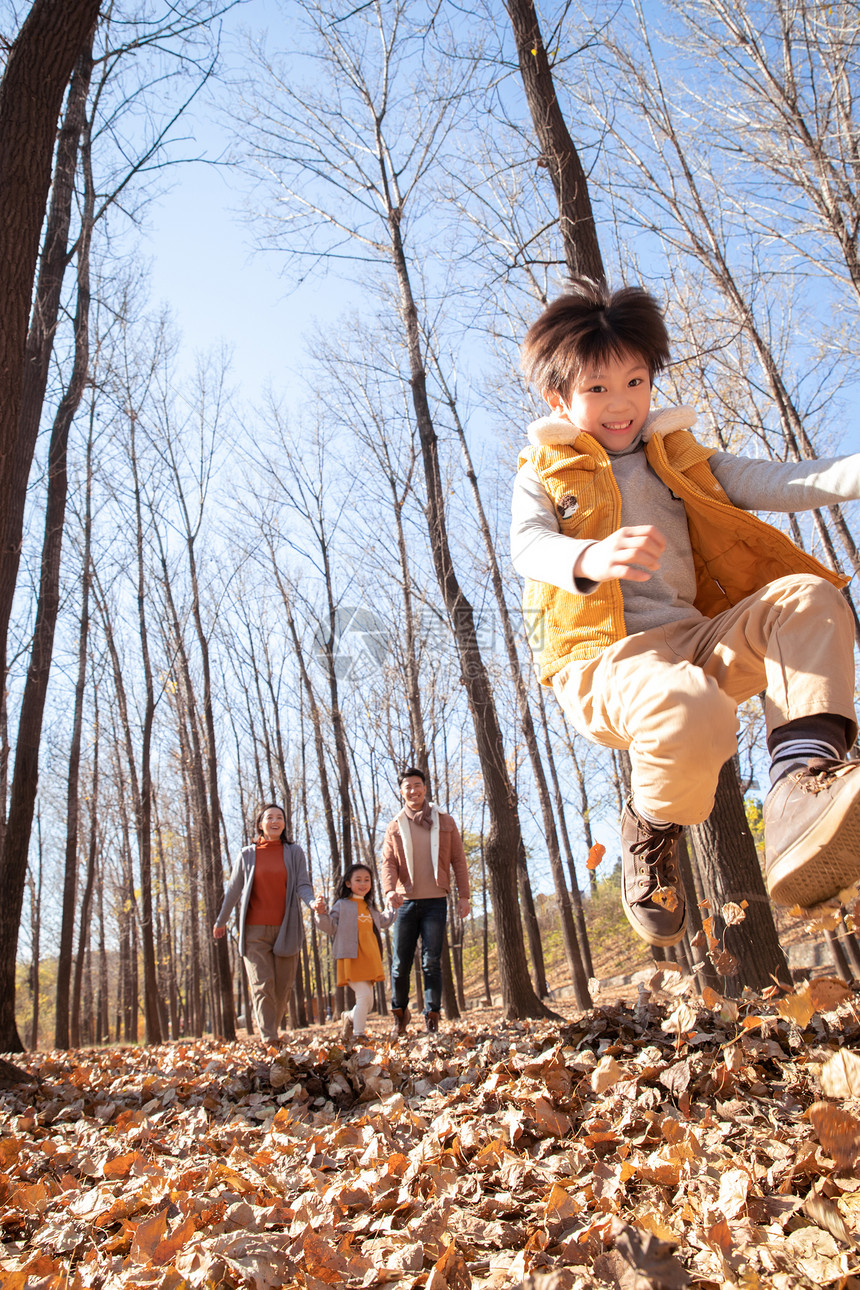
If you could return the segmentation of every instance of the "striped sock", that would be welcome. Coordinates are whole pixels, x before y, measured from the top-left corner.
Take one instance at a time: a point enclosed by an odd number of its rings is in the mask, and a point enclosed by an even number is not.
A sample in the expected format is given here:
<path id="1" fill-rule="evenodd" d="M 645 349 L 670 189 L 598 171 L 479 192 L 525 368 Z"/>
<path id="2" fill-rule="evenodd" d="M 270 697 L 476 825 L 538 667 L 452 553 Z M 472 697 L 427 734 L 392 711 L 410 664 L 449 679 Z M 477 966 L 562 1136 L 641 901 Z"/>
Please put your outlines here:
<path id="1" fill-rule="evenodd" d="M 793 770 L 805 768 L 811 760 L 818 758 L 829 759 L 840 759 L 840 750 L 833 745 L 820 740 L 801 738 L 783 741 L 774 751 L 769 772 L 771 787 L 775 786 L 784 776 Z"/>

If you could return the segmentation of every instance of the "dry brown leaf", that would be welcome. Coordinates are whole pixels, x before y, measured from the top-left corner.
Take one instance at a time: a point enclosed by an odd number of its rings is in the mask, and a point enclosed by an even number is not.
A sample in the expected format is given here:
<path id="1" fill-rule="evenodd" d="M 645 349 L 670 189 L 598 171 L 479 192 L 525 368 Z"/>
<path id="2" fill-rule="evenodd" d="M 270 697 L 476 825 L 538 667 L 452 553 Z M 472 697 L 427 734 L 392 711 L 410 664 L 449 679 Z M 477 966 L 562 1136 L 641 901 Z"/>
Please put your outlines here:
<path id="1" fill-rule="evenodd" d="M 138 1224 L 135 1229 L 130 1254 L 131 1263 L 152 1263 L 154 1252 L 166 1235 L 167 1227 L 167 1214 L 165 1209 L 150 1218 Z"/>
<path id="2" fill-rule="evenodd" d="M 746 911 L 744 905 L 734 902 L 727 902 L 721 907 L 721 912 L 723 919 L 727 926 L 737 925 L 743 922 L 746 917 Z"/>
<path id="3" fill-rule="evenodd" d="M 728 1169 L 721 1174 L 718 1201 L 718 1208 L 727 1221 L 737 1217 L 745 1211 L 750 1185 L 750 1178 L 746 1171 L 741 1169 Z"/>
<path id="4" fill-rule="evenodd" d="M 588 871 L 593 871 L 597 869 L 605 854 L 605 846 L 599 843 L 594 843 L 591 847 L 589 851 L 586 863 L 586 867 Z"/>
<path id="5" fill-rule="evenodd" d="M 572 1123 L 569 1117 L 563 1113 L 555 1110 L 551 1103 L 545 1098 L 539 1096 L 532 1104 L 532 1117 L 543 1133 L 560 1138 L 570 1133 L 572 1128 Z"/>
<path id="6" fill-rule="evenodd" d="M 306 1270 L 319 1280 L 331 1285 L 341 1285 L 345 1279 L 345 1274 L 348 1269 L 348 1261 L 330 1241 L 313 1230 L 308 1230 L 302 1238 L 302 1247 Z"/>
<path id="7" fill-rule="evenodd" d="M 673 912 L 678 906 L 678 895 L 673 887 L 657 887 L 651 894 L 651 898 L 652 902 L 662 907 L 668 912 Z"/>
<path id="8" fill-rule="evenodd" d="M 696 1012 L 689 1004 L 681 1002 L 662 1024 L 661 1029 L 671 1033 L 683 1034 L 694 1029 L 696 1024 Z"/>
<path id="9" fill-rule="evenodd" d="M 719 975 L 726 977 L 730 977 L 737 974 L 738 966 L 738 962 L 736 958 L 726 950 L 715 951 L 713 948 L 709 956 L 716 971 Z"/>
<path id="10" fill-rule="evenodd" d="M 843 1099 L 851 1099 L 860 1097 L 860 1056 L 849 1049 L 840 1049 L 822 1067 L 819 1078 L 822 1089 L 826 1096 Z"/>
<path id="11" fill-rule="evenodd" d="M 690 1277 L 674 1253 L 674 1246 L 657 1238 L 650 1232 L 645 1232 L 616 1218 L 612 1223 L 611 1230 L 616 1250 L 633 1270 L 647 1278 L 655 1290 L 680 1290 L 690 1284 Z"/>
<path id="12" fill-rule="evenodd" d="M 821 977 L 810 980 L 808 988 L 811 1002 L 817 1011 L 826 1012 L 834 1010 L 839 1004 L 852 997 L 852 990 L 845 982 L 838 978 L 832 977 Z"/>
<path id="13" fill-rule="evenodd" d="M 850 1234 L 840 1210 L 829 1200 L 819 1194 L 811 1194 L 803 1204 L 803 1210 L 818 1226 L 827 1231 L 838 1240 L 851 1247 L 857 1247 L 857 1239 Z"/>
<path id="14" fill-rule="evenodd" d="M 711 986 L 705 985 L 702 991 L 702 1000 L 705 1006 L 711 1009 L 717 1009 L 723 1002 L 722 996 L 715 991 Z"/>
<path id="15" fill-rule="evenodd" d="M 839 1168 L 849 1168 L 860 1154 L 860 1122 L 849 1113 L 828 1103 L 819 1102 L 810 1106 L 808 1114 L 821 1144 Z"/>
<path id="16" fill-rule="evenodd" d="M 442 1277 L 448 1290 L 470 1290 L 472 1282 L 471 1275 L 463 1255 L 457 1248 L 455 1242 L 451 1241 L 440 1258 L 434 1264 L 433 1272 Z M 430 1283 L 428 1278 L 428 1288 Z"/>
<path id="17" fill-rule="evenodd" d="M 725 1047 L 723 1058 L 727 1070 L 734 1072 L 741 1070 L 745 1064 L 746 1060 L 742 1046 L 738 1042 L 733 1042 Z"/>
<path id="18" fill-rule="evenodd" d="M 599 1094 L 604 1092 L 618 1082 L 623 1076 L 623 1070 L 611 1055 L 605 1055 L 592 1072 L 589 1082 L 593 1092 Z"/>
<path id="19" fill-rule="evenodd" d="M 802 1028 L 806 1027 L 814 1014 L 816 1010 L 807 988 L 787 995 L 779 1000 L 776 1005 L 779 1015 L 785 1019 Z"/>
<path id="20" fill-rule="evenodd" d="M 724 1217 L 706 1229 L 705 1236 L 707 1243 L 719 1251 L 724 1259 L 729 1259 L 733 1252 L 733 1243 L 729 1224 Z"/>

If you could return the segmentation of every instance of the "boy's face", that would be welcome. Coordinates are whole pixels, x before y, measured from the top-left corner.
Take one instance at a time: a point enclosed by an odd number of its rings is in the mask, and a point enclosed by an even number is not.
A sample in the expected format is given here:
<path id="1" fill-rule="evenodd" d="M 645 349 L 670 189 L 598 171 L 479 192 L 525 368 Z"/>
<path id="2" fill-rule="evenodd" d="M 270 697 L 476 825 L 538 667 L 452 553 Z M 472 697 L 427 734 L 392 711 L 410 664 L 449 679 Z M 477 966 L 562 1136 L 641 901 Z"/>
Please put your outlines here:
<path id="1" fill-rule="evenodd" d="M 608 452 L 619 452 L 628 447 L 640 432 L 650 409 L 651 386 L 649 368 L 639 355 L 628 354 L 618 358 L 608 358 L 596 369 L 582 371 L 566 401 L 557 391 L 547 391 L 544 396 L 556 415 L 566 418 L 579 430 L 589 434 Z"/>

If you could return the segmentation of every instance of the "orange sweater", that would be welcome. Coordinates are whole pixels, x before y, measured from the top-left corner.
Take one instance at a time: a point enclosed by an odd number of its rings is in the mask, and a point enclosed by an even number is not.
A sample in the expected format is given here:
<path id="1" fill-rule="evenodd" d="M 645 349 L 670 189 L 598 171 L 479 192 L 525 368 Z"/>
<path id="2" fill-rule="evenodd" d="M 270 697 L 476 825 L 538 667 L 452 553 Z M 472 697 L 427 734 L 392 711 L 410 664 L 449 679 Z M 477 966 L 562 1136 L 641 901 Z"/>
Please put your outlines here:
<path id="1" fill-rule="evenodd" d="M 253 885 L 245 921 L 245 926 L 279 926 L 283 920 L 286 907 L 287 872 L 285 867 L 283 842 L 278 840 L 258 842 L 256 846 Z"/>

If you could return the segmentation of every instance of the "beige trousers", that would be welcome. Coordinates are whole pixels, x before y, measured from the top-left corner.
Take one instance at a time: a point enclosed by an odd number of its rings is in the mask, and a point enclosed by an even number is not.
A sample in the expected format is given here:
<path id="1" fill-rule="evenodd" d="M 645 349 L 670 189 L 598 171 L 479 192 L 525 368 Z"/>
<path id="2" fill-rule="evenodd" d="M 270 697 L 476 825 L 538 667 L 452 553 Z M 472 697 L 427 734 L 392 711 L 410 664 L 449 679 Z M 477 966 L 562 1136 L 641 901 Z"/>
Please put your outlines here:
<path id="1" fill-rule="evenodd" d="M 582 735 L 603 746 L 630 750 L 633 792 L 638 806 L 654 817 L 686 826 L 704 821 L 712 809 L 720 767 L 737 750 L 737 705 L 765 689 L 765 716 L 768 732 L 796 718 L 827 712 L 855 721 L 853 697 L 853 620 L 844 598 L 830 582 L 805 574 L 781 578 L 712 619 L 698 615 L 621 639 L 593 660 L 569 662 L 553 679 L 553 688 L 567 716 Z"/>
<path id="2" fill-rule="evenodd" d="M 269 1045 L 277 1046 L 279 1026 L 284 1016 L 297 971 L 299 954 L 282 956 L 273 954 L 273 947 L 280 930 L 279 926 L 254 925 L 245 927 L 245 953 L 243 957 L 247 972 L 250 996 L 256 1024 L 261 1036 Z"/>

